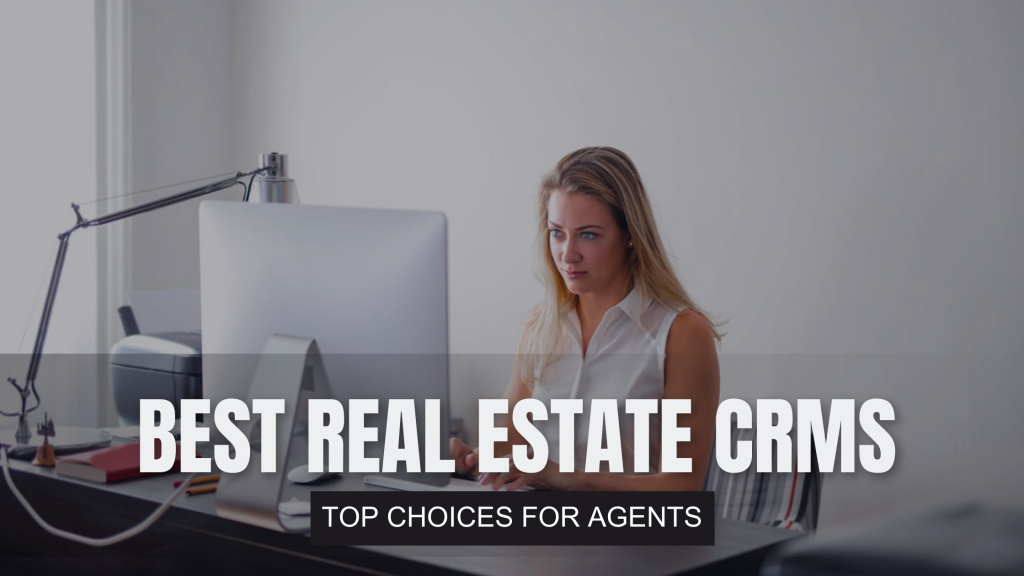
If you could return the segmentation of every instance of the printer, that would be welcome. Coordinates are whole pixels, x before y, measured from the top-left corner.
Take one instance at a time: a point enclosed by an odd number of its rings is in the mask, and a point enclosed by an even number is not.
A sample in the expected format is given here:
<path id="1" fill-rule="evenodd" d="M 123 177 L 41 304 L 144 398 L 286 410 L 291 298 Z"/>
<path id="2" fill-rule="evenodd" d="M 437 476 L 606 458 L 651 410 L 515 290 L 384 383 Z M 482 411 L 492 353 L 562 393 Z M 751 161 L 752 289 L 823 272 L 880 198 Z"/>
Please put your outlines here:
<path id="1" fill-rule="evenodd" d="M 169 332 L 156 334 L 132 334 L 117 342 L 111 350 L 110 371 L 114 400 L 118 417 L 122 426 L 139 426 L 140 399 L 166 399 L 175 406 L 175 413 L 180 415 L 180 400 L 202 398 L 202 357 L 201 336 L 200 332 Z"/>

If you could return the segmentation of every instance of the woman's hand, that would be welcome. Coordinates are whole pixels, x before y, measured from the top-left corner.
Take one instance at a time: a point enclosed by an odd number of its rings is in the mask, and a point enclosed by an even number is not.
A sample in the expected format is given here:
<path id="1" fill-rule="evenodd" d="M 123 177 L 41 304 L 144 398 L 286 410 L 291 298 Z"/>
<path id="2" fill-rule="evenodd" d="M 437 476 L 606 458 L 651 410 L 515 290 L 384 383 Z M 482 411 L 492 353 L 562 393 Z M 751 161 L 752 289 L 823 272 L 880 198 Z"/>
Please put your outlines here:
<path id="1" fill-rule="evenodd" d="M 509 457 L 509 473 L 488 473 L 481 475 L 480 480 L 481 485 L 489 485 L 496 491 L 503 487 L 508 491 L 513 491 L 528 485 L 543 489 L 564 491 L 581 489 L 580 482 L 580 476 L 577 472 L 563 473 L 559 471 L 559 465 L 550 460 L 538 473 L 525 473 L 518 470 L 515 466 L 513 460 Z"/>
<path id="2" fill-rule="evenodd" d="M 463 442 L 457 438 L 451 438 L 449 449 L 451 459 L 455 462 L 456 473 L 464 475 L 474 474 L 479 461 L 478 453 Z"/>

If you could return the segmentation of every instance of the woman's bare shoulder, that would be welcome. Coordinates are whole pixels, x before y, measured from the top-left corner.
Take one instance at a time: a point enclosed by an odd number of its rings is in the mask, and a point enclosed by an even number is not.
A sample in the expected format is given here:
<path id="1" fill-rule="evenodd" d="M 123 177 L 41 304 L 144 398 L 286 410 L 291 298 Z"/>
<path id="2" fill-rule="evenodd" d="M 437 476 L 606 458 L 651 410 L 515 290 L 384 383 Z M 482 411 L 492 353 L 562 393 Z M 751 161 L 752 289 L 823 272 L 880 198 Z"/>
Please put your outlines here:
<path id="1" fill-rule="evenodd" d="M 716 352 L 714 332 L 711 323 L 700 313 L 690 310 L 685 310 L 677 315 L 670 328 L 666 345 L 666 353 L 671 354 L 707 354 Z"/>

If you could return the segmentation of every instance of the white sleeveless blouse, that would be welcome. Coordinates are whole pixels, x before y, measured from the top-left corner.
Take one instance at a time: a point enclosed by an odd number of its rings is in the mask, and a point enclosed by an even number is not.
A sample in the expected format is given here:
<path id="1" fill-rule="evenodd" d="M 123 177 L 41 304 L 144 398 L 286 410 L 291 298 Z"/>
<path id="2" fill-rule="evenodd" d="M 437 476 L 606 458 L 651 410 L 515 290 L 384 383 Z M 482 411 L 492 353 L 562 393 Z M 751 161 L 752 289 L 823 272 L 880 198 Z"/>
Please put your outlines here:
<path id="1" fill-rule="evenodd" d="M 634 416 L 625 412 L 625 399 L 663 399 L 665 384 L 664 365 L 668 333 L 677 313 L 658 302 L 650 302 L 642 310 L 639 296 L 634 288 L 626 298 L 606 312 L 591 339 L 586 354 L 583 354 L 581 325 L 574 306 L 567 306 L 562 313 L 562 350 L 544 370 L 541 378 L 535 383 L 532 396 L 544 402 L 550 408 L 551 399 L 580 398 L 584 400 L 584 413 L 575 416 L 575 468 L 582 470 L 585 466 L 590 423 L 591 399 L 618 399 L 618 414 L 624 473 L 634 473 Z M 534 420 L 534 425 L 543 433 L 548 443 L 549 459 L 559 461 L 559 415 L 549 414 L 549 420 Z M 656 414 L 651 414 L 649 426 L 649 471 L 658 472 L 661 449 L 661 418 Z M 606 460 L 602 464 L 601 471 L 609 472 Z"/>

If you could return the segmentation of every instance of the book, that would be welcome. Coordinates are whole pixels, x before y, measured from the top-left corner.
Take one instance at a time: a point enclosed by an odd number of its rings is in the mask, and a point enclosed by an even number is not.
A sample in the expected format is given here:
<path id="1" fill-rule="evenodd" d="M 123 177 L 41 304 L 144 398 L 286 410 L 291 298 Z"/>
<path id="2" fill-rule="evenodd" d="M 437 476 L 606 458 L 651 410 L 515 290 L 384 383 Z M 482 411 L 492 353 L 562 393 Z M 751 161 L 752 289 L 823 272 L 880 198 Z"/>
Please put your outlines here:
<path id="1" fill-rule="evenodd" d="M 140 469 L 140 443 L 130 443 L 58 458 L 55 470 L 57 474 L 102 483 L 112 482 L 145 476 Z M 177 442 L 175 460 L 171 472 L 180 469 L 181 447 Z M 160 448 L 161 442 L 156 445 L 156 457 L 160 458 Z"/>

